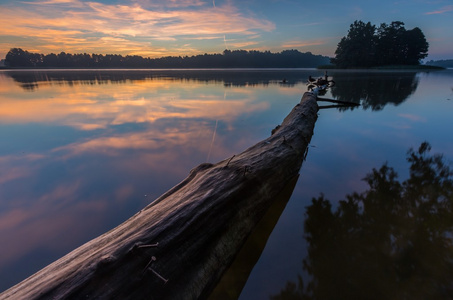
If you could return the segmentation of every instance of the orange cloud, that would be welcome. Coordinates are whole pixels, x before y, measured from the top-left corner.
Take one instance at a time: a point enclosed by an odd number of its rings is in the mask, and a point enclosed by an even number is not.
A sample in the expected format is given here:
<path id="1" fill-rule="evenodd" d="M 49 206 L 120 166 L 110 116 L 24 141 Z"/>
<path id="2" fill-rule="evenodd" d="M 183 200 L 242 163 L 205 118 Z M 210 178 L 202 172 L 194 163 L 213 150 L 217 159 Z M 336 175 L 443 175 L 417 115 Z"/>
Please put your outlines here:
<path id="1" fill-rule="evenodd" d="M 283 48 L 301 48 L 311 46 L 323 45 L 327 43 L 323 40 L 312 40 L 310 41 L 289 41 L 282 45 Z"/>
<path id="2" fill-rule="evenodd" d="M 97 49 L 115 48 L 115 52 L 127 54 L 133 51 L 137 52 L 140 48 L 153 54 L 153 41 L 175 41 L 179 38 L 186 37 L 200 39 L 209 39 L 213 36 L 222 36 L 226 34 L 235 34 L 243 36 L 255 35 L 257 31 L 271 31 L 275 29 L 275 25 L 269 21 L 247 16 L 240 12 L 230 4 L 214 7 L 195 0 L 169 2 L 166 6 L 158 9 L 147 9 L 139 3 L 131 5 L 112 5 L 95 2 L 83 2 L 75 0 L 51 0 L 42 2 L 24 2 L 28 5 L 24 7 L 3 7 L 2 12 L 2 34 L 6 36 L 17 36 L 29 41 L 39 49 L 57 48 L 67 51 L 82 49 L 89 51 Z M 12 42 L 4 41 L 0 44 L 1 48 L 13 47 Z M 196 11 L 186 8 L 190 6 L 200 6 Z M 6 52 L 10 49 L 0 49 Z"/>
<path id="3" fill-rule="evenodd" d="M 235 48 L 245 48 L 249 46 L 253 46 L 258 44 L 258 42 L 256 41 L 252 41 L 234 42 L 230 42 L 229 40 L 228 45 L 229 45 Z"/>
<path id="4" fill-rule="evenodd" d="M 445 6 L 439 10 L 428 12 L 424 14 L 430 15 L 435 14 L 442 14 L 448 12 L 453 11 L 453 5 L 447 5 L 449 6 Z"/>

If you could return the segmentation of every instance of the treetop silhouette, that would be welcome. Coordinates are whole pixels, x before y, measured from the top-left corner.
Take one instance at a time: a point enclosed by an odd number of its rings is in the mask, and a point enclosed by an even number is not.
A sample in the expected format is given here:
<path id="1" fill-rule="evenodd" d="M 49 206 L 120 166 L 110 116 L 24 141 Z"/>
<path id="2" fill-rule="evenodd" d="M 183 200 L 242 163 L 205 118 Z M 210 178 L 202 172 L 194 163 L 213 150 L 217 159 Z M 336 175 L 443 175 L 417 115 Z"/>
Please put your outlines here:
<path id="1" fill-rule="evenodd" d="M 395 21 L 390 24 L 382 23 L 378 28 L 369 22 L 355 21 L 350 26 L 347 36 L 343 37 L 340 41 L 335 52 L 335 57 L 331 59 L 331 62 L 340 68 L 352 68 L 356 67 L 363 68 L 393 65 L 418 65 L 422 59 L 427 57 L 429 45 L 421 29 L 417 27 L 406 31 L 403 21 Z"/>

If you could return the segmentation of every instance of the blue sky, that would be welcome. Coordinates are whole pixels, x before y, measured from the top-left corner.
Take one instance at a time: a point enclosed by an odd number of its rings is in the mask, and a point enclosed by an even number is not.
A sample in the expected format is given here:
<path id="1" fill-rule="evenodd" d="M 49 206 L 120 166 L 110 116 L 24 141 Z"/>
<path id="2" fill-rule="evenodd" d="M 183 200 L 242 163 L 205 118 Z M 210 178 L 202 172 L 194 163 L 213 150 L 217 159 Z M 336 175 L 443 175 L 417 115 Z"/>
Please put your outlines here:
<path id="1" fill-rule="evenodd" d="M 25 50 L 42 53 L 58 53 L 62 51 L 73 53 L 112 53 L 126 55 L 141 55 L 147 57 L 157 57 L 171 55 L 193 55 L 207 53 L 220 53 L 226 48 L 231 50 L 240 49 L 279 52 L 286 49 L 296 49 L 303 52 L 333 56 L 339 40 L 346 35 L 350 24 L 357 19 L 377 25 L 394 21 L 403 21 L 407 30 L 418 27 L 423 31 L 430 45 L 428 59 L 453 59 L 453 0 L 375 1 L 357 0 L 337 1 L 272 0 L 103 0 L 94 1 L 71 0 L 48 0 L 34 1 L 0 0 L 1 17 L 0 26 L 0 58 L 4 57 L 11 47 L 19 47 Z"/>

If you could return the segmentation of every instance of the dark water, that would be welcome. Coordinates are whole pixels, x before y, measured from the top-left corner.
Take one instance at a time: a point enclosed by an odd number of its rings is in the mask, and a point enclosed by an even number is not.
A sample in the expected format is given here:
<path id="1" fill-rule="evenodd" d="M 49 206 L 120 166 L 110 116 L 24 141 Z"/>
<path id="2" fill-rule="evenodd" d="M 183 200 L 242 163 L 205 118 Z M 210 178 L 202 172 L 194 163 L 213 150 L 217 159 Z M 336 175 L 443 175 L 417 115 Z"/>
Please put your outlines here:
<path id="1" fill-rule="evenodd" d="M 204 162 L 215 162 L 238 153 L 268 136 L 298 102 L 306 87 L 305 82 L 309 75 L 322 76 L 319 70 L 257 70 L 87 71 L 4 71 L 0 73 L 0 252 L 0 290 L 5 290 L 80 245 L 121 223 L 184 178 L 193 167 Z M 308 155 L 288 202 L 279 200 L 252 239 L 217 292 L 220 296 L 226 289 L 234 299 L 295 299 L 304 297 L 347 298 L 384 298 L 388 295 L 452 297 L 452 284 L 444 278 L 452 278 L 452 198 L 451 179 L 439 166 L 448 166 L 453 157 L 452 113 L 453 109 L 453 70 L 428 73 L 368 71 L 330 72 L 337 85 L 323 97 L 362 103 L 358 108 L 328 108 L 320 110 Z M 424 151 L 411 162 L 406 161 L 410 147 L 416 151 L 424 141 L 430 142 L 431 151 Z M 436 153 L 443 154 L 443 159 L 435 163 Z"/>

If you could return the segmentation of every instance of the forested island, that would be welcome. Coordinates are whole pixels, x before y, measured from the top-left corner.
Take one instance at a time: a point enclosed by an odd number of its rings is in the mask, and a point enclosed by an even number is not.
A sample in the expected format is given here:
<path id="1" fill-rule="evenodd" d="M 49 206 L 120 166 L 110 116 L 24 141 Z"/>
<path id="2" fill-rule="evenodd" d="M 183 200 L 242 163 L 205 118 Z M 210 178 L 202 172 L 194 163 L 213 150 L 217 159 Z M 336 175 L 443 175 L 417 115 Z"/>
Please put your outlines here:
<path id="1" fill-rule="evenodd" d="M 335 57 L 330 60 L 335 68 L 371 68 L 389 66 L 415 66 L 420 65 L 421 60 L 427 57 L 429 45 L 421 29 L 417 27 L 408 30 L 404 27 L 404 23 L 400 21 L 395 21 L 390 24 L 383 23 L 378 27 L 369 22 L 355 21 L 350 26 L 347 36 L 343 37 L 340 41 L 335 52 Z"/>
<path id="2" fill-rule="evenodd" d="M 222 54 L 207 54 L 191 56 L 170 56 L 158 58 L 147 58 L 135 55 L 130 55 L 124 56 L 116 54 L 90 54 L 84 53 L 74 54 L 62 52 L 58 54 L 51 53 L 47 54 L 34 53 L 18 48 L 12 48 L 7 54 L 5 60 L 6 67 L 15 68 L 312 68 L 329 63 L 329 57 L 320 55 L 315 55 L 310 52 L 303 53 L 297 50 L 285 50 L 279 53 L 273 53 L 269 51 L 224 50 Z"/>

